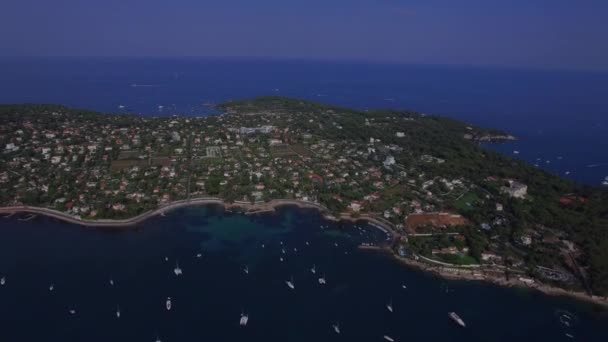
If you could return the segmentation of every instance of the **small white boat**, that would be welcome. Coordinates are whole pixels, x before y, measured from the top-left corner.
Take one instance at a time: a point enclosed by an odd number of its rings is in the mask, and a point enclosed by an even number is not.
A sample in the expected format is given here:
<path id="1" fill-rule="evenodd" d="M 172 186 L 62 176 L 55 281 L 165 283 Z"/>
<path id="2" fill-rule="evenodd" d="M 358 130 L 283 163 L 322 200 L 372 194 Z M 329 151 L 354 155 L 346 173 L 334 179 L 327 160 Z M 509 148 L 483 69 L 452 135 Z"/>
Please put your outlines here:
<path id="1" fill-rule="evenodd" d="M 265 244 L 262 244 L 261 247 L 264 248 L 265 248 Z"/>
<path id="2" fill-rule="evenodd" d="M 117 306 L 116 315 L 117 318 L 120 318 L 121 314 L 119 306 Z"/>
<path id="3" fill-rule="evenodd" d="M 249 274 L 249 270 L 247 266 L 245 266 L 245 268 L 243 270 L 245 274 Z"/>
<path id="4" fill-rule="evenodd" d="M 325 285 L 326 284 L 326 280 L 324 276 L 319 278 L 318 279 L 318 283 L 322 285 Z"/>
<path id="5" fill-rule="evenodd" d="M 281 252 L 283 253 L 281 254 L 286 254 L 286 252 L 284 248 L 282 248 Z"/>
<path id="6" fill-rule="evenodd" d="M 297 248 L 295 248 L 293 249 L 294 253 L 297 253 Z"/>
<path id="7" fill-rule="evenodd" d="M 176 261 L 176 267 L 174 269 L 174 274 L 177 276 L 183 275 L 181 274 L 183 273 L 181 268 L 180 268 L 178 263 Z"/>
<path id="8" fill-rule="evenodd" d="M 49 287 L 49 291 L 51 291 L 51 293 L 54 289 L 54 284 L 51 284 Z"/>
<path id="9" fill-rule="evenodd" d="M 449 317 L 459 325 L 462 327 L 466 327 L 466 325 L 464 321 L 454 312 L 449 312 Z"/>
<path id="10" fill-rule="evenodd" d="M 514 154 L 518 155 L 519 154 L 521 153 L 517 150 L 514 150 L 513 153 Z"/>
<path id="11" fill-rule="evenodd" d="M 157 334 L 157 337 L 155 341 L 156 342 L 162 342 L 159 336 Z"/>
<path id="12" fill-rule="evenodd" d="M 306 246 L 309 246 L 309 242 L 307 241 L 305 242 Z"/>
<path id="13" fill-rule="evenodd" d="M 286 281 L 287 286 L 291 289 L 295 289 L 294 281 L 293 280 L 293 276 L 290 280 Z"/>
<path id="14" fill-rule="evenodd" d="M 337 247 L 338 247 L 338 243 L 334 243 L 334 246 Z"/>
<path id="15" fill-rule="evenodd" d="M 393 311 L 392 299 L 391 301 L 390 299 L 389 303 L 386 304 L 386 307 L 388 311 L 392 313 Z"/>
<path id="16" fill-rule="evenodd" d="M 167 297 L 166 303 L 166 307 L 167 311 L 170 311 L 172 306 L 172 304 L 171 297 Z"/>
<path id="17" fill-rule="evenodd" d="M 202 253 L 198 253 L 196 256 L 197 258 L 201 258 L 202 257 Z"/>
<path id="18" fill-rule="evenodd" d="M 244 313 L 241 313 L 240 322 L 239 321 L 240 326 L 246 326 L 248 322 L 248 315 Z"/>
<path id="19" fill-rule="evenodd" d="M 340 334 L 341 332 L 339 325 L 339 323 L 336 323 L 332 325 L 332 327 L 334 331 L 336 334 Z"/>
<path id="20" fill-rule="evenodd" d="M 404 284 L 402 284 L 402 288 L 405 289 L 407 289 L 407 286 Z"/>
<path id="21" fill-rule="evenodd" d="M 3 276 L 4 277 L 0 278 L 0 285 L 4 286 L 6 283 L 6 278 Z"/>
<path id="22" fill-rule="evenodd" d="M 280 261 L 283 262 L 284 261 L 283 257 L 280 257 Z"/>
<path id="23" fill-rule="evenodd" d="M 167 261 L 170 259 L 167 257 L 165 257 L 164 260 Z"/>
<path id="24" fill-rule="evenodd" d="M 312 268 L 311 267 L 311 272 L 312 274 L 316 274 L 316 267 L 314 264 Z"/>
<path id="25" fill-rule="evenodd" d="M 114 283 L 113 279 L 111 279 L 110 278 L 109 283 L 112 287 L 114 284 Z"/>
<path id="26" fill-rule="evenodd" d="M 384 335 L 383 338 L 388 341 L 390 342 L 394 342 L 395 340 L 391 337 L 387 335 Z"/>
<path id="27" fill-rule="evenodd" d="M 565 333 L 565 336 L 572 339 L 573 338 L 575 337 L 573 335 L 569 333 Z"/>
<path id="28" fill-rule="evenodd" d="M 76 314 L 76 310 L 74 309 L 70 309 L 69 312 L 71 315 L 75 315 Z"/>

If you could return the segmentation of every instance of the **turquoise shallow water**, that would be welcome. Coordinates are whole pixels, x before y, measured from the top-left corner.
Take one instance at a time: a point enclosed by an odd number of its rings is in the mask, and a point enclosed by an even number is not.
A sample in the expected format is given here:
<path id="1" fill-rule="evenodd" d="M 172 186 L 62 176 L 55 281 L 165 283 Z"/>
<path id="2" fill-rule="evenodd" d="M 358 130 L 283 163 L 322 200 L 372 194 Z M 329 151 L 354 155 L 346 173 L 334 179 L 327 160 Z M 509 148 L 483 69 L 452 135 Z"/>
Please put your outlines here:
<path id="1" fill-rule="evenodd" d="M 362 242 L 381 242 L 385 237 L 383 233 L 363 223 L 334 223 L 323 220 L 316 211 L 284 207 L 276 213 L 250 216 L 224 212 L 220 207 L 183 208 L 149 220 L 134 229 L 113 231 L 84 228 L 41 217 L 23 223 L 17 216 L 0 219 L 0 275 L 6 276 L 6 284 L 0 287 L 0 318 L 3 341 L 154 341 L 158 336 L 165 341 L 382 341 L 385 334 L 398 341 L 512 341 L 565 340 L 594 341 L 608 341 L 608 311 L 589 304 L 520 289 L 509 289 L 479 282 L 448 281 L 400 265 L 384 254 L 359 250 L 355 247 Z M 467 329 L 458 328 L 447 316 L 448 311 L 457 311 L 467 324 Z M 241 312 L 249 313 L 249 325 L 243 328 L 238 325 Z M 184 274 L 177 278 L 172 272 L 177 262 Z M 331 326 L 339 321 L 342 334 L 336 335 Z M 172 311 L 164 309 L 167 296 L 172 298 Z M 326 276 L 327 285 L 322 286 L 317 282 L 320 275 Z M 292 279 L 296 289 L 290 290 L 285 282 Z M 385 308 L 389 301 L 393 303 L 394 313 Z M 114 313 L 120 306 L 120 320 Z M 315 264 L 317 275 L 309 270 Z"/>

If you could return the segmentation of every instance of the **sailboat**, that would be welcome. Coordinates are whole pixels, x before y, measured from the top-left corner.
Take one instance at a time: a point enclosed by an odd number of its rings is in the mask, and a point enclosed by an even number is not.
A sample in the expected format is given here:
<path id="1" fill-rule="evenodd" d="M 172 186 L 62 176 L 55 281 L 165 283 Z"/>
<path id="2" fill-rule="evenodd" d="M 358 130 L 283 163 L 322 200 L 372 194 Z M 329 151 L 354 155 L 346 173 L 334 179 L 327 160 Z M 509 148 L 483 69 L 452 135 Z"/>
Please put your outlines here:
<path id="1" fill-rule="evenodd" d="M 246 326 L 248 322 L 248 315 L 244 313 L 241 313 L 240 322 L 239 321 L 240 326 Z"/>
<path id="2" fill-rule="evenodd" d="M 118 317 L 119 319 L 121 314 L 119 306 L 117 306 L 116 315 L 117 319 Z"/>
<path id="3" fill-rule="evenodd" d="M 316 274 L 316 267 L 313 263 L 313 267 L 311 268 L 311 272 L 314 274 Z"/>
<path id="4" fill-rule="evenodd" d="M 291 279 L 287 281 L 286 282 L 287 286 L 291 289 L 295 289 L 295 286 L 293 281 L 293 277 L 291 277 Z"/>
<path id="5" fill-rule="evenodd" d="M 335 332 L 335 333 L 339 334 L 341 333 L 339 325 L 339 323 L 336 323 L 332 325 L 332 327 Z"/>
<path id="6" fill-rule="evenodd" d="M 392 299 L 388 302 L 390 303 L 387 303 L 386 307 L 388 310 L 388 311 L 392 313 L 393 311 Z"/>
<path id="7" fill-rule="evenodd" d="M 318 279 L 318 283 L 322 285 L 325 285 L 326 284 L 326 280 L 324 276 L 323 276 L 319 278 Z"/>
<path id="8" fill-rule="evenodd" d="M 166 308 L 169 312 L 170 311 L 172 306 L 171 297 L 167 297 L 166 304 Z"/>
<path id="9" fill-rule="evenodd" d="M 182 270 L 179 266 L 178 262 L 176 262 L 176 267 L 174 268 L 174 272 L 176 276 L 178 276 L 182 275 Z"/>

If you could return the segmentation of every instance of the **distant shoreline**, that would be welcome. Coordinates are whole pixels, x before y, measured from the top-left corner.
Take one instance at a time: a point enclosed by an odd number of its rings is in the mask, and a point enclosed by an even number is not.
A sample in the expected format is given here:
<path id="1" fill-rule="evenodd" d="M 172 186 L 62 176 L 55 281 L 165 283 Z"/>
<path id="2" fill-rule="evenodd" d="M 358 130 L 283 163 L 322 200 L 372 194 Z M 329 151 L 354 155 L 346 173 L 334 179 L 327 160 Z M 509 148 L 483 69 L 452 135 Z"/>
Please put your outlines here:
<path id="1" fill-rule="evenodd" d="M 146 220 L 172 210 L 193 206 L 218 205 L 222 206 L 226 209 L 244 209 L 246 214 L 255 214 L 275 211 L 275 208 L 283 206 L 296 206 L 300 208 L 308 208 L 317 209 L 325 219 L 333 221 L 348 221 L 355 222 L 359 220 L 367 221 L 377 228 L 392 236 L 393 241 L 401 236 L 395 231 L 393 226 L 373 216 L 362 214 L 356 217 L 352 215 L 344 213 L 337 217 L 329 214 L 329 210 L 324 206 L 318 203 L 308 201 L 288 199 L 277 199 L 262 203 L 254 203 L 239 201 L 229 203 L 220 198 L 207 197 L 188 200 L 180 200 L 130 218 L 118 220 L 108 219 L 93 220 L 81 219 L 53 209 L 30 206 L 16 206 L 0 208 L 0 214 L 28 213 L 42 215 L 60 220 L 67 223 L 96 228 L 129 228 Z M 471 270 L 462 268 L 462 272 L 455 273 L 443 271 L 441 267 L 434 266 L 410 259 L 400 257 L 389 248 L 377 246 L 361 246 L 362 249 L 380 250 L 389 254 L 397 261 L 409 267 L 413 267 L 423 271 L 432 273 L 445 279 L 481 281 L 508 287 L 519 287 L 536 290 L 548 295 L 565 296 L 591 303 L 608 307 L 608 298 L 594 296 L 590 296 L 586 293 L 569 291 L 561 288 L 538 284 L 527 286 L 520 282 L 512 281 L 507 281 L 503 279 L 483 277 L 476 277 L 470 274 Z"/>

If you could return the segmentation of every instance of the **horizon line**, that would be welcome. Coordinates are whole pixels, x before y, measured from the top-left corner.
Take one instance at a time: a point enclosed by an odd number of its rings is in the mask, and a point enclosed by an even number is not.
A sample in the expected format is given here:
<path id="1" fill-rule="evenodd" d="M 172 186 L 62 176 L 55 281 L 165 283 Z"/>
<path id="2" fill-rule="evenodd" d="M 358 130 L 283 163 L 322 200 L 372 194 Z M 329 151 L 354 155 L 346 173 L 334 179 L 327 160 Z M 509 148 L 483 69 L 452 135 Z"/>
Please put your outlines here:
<path id="1" fill-rule="evenodd" d="M 589 73 L 596 74 L 608 74 L 608 68 L 602 68 L 598 69 L 581 67 L 536 66 L 526 65 L 492 64 L 446 63 L 429 63 L 421 61 L 416 61 L 376 60 L 351 58 L 325 58 L 319 57 L 315 58 L 297 57 L 250 56 L 213 56 L 195 55 L 173 56 L 156 56 L 138 55 L 132 56 L 124 55 L 13 55 L 0 55 L 0 61 L 12 60 L 77 59 L 98 59 L 113 60 L 111 59 L 136 60 L 146 59 L 155 60 L 196 60 L 221 61 L 247 61 L 266 62 L 325 63 L 330 64 L 339 63 L 382 66 L 420 67 L 486 69 L 495 69 L 517 71 L 560 72 Z"/>

